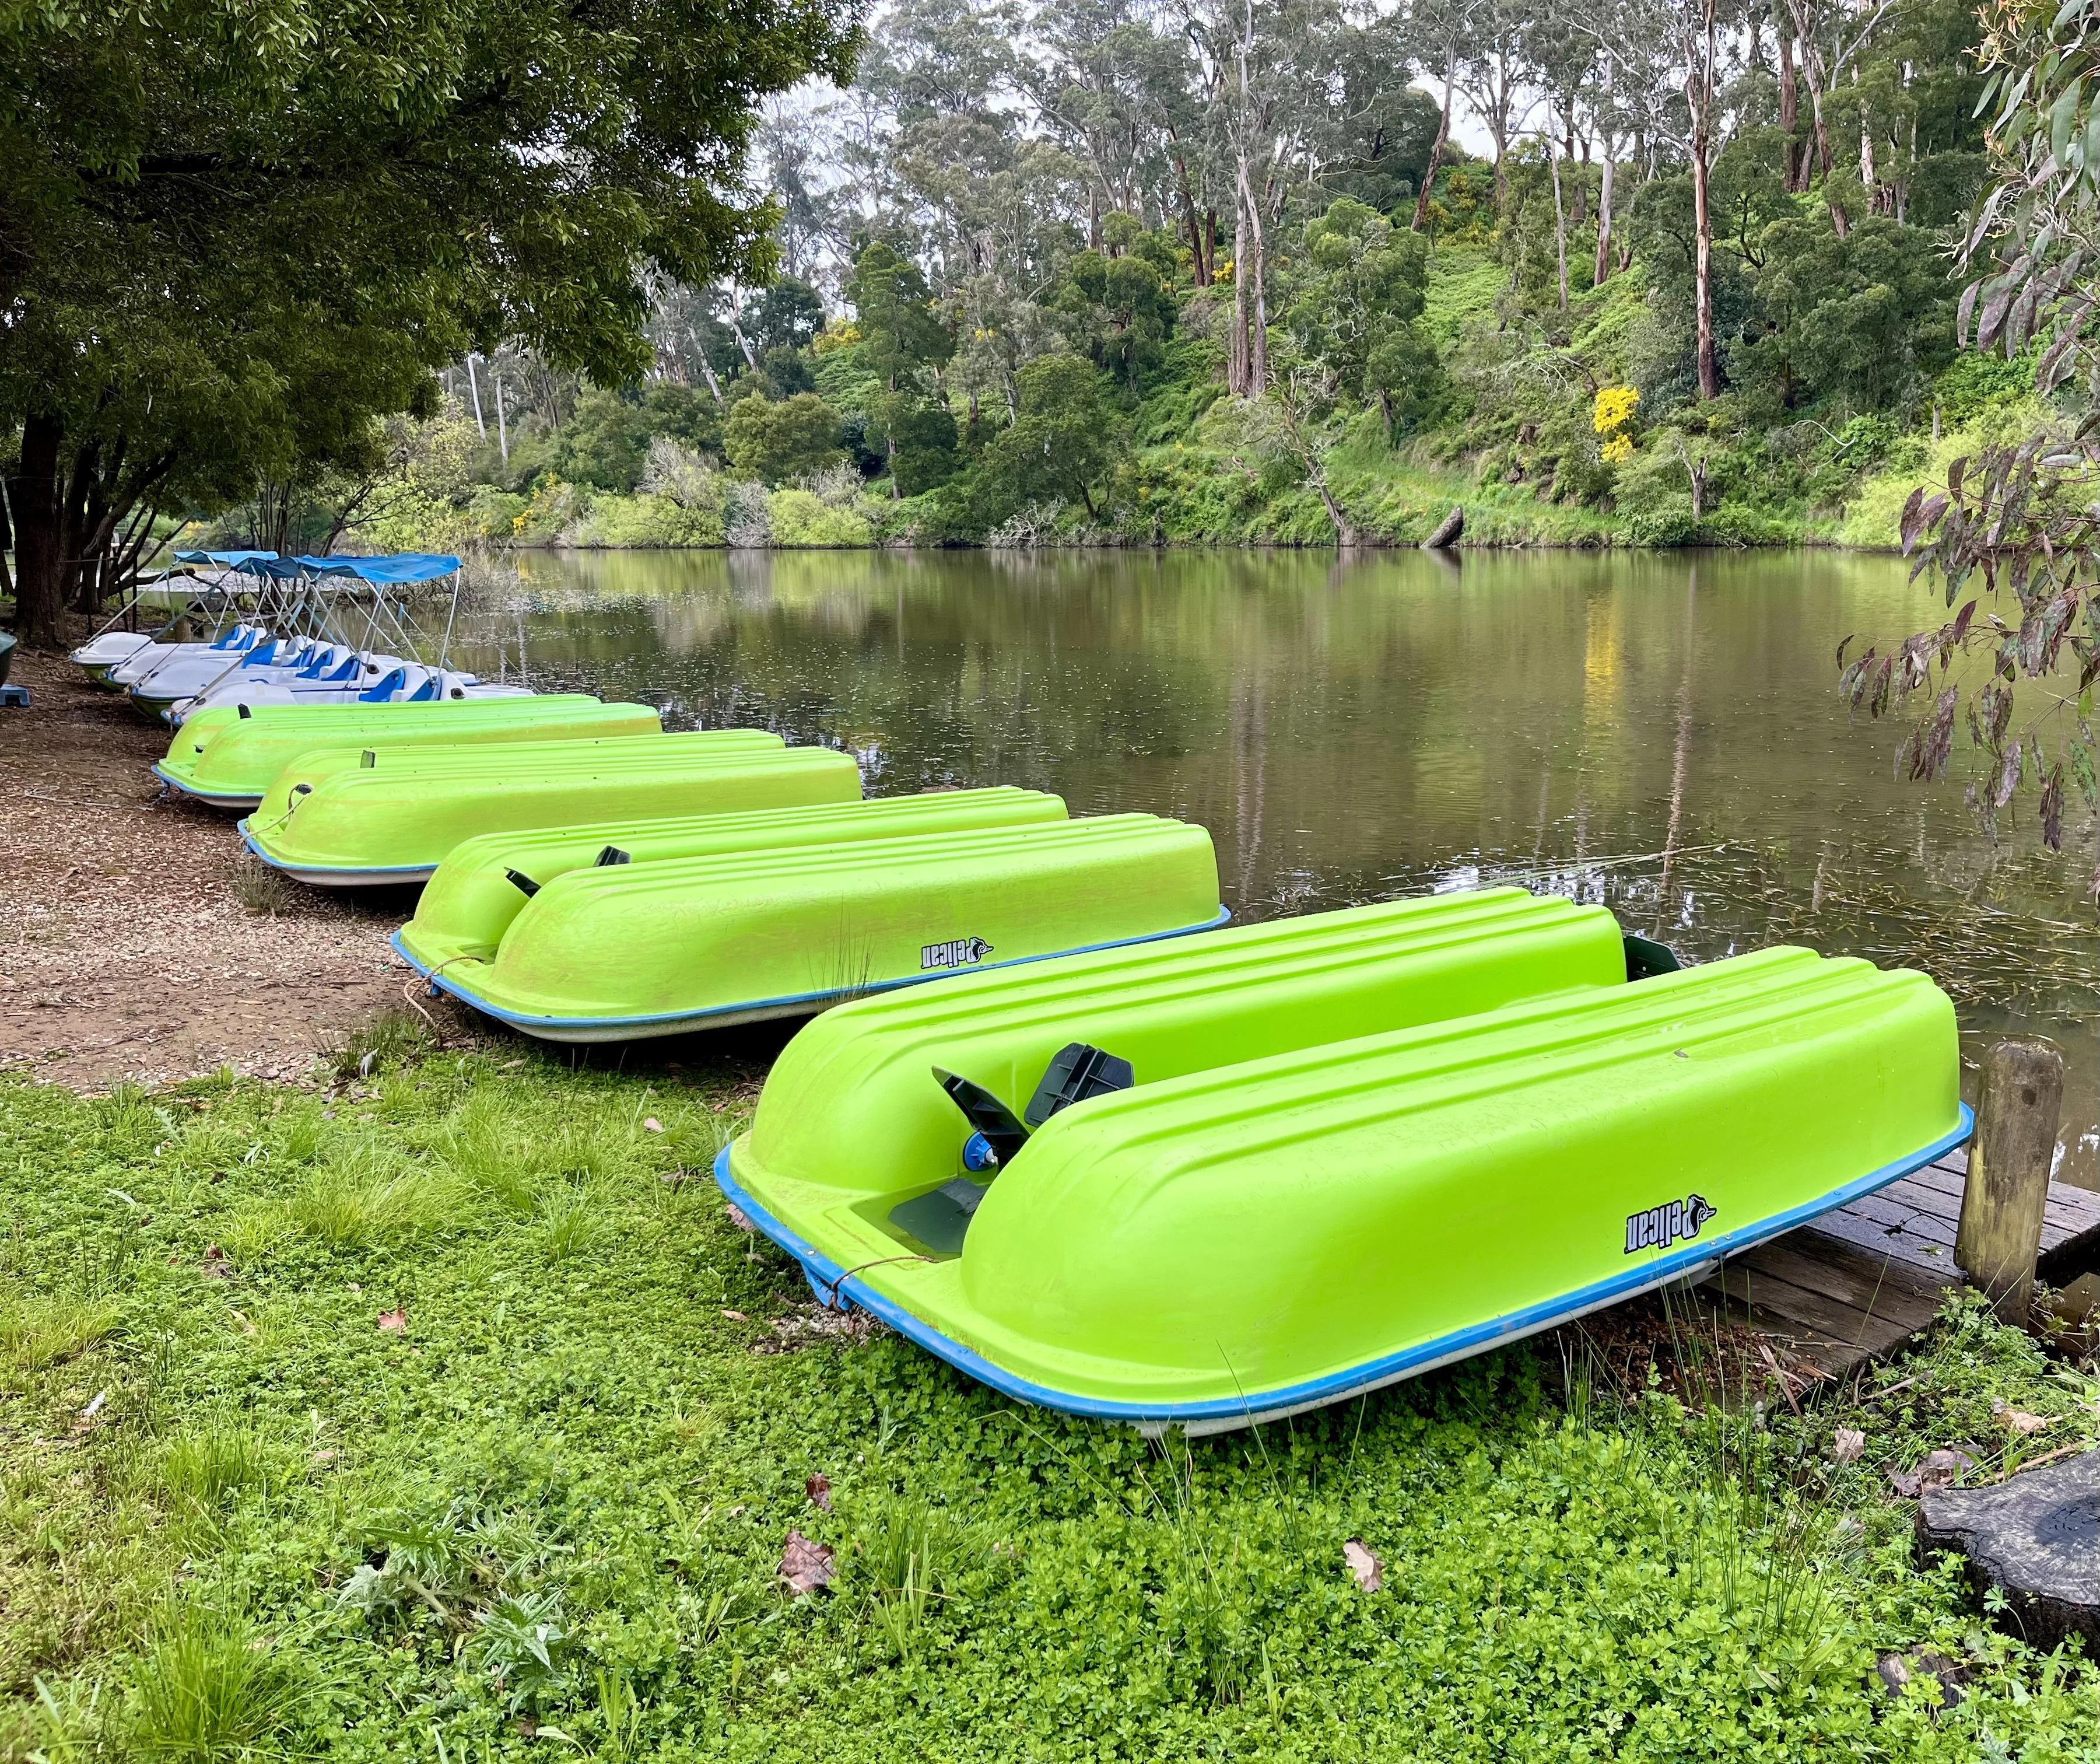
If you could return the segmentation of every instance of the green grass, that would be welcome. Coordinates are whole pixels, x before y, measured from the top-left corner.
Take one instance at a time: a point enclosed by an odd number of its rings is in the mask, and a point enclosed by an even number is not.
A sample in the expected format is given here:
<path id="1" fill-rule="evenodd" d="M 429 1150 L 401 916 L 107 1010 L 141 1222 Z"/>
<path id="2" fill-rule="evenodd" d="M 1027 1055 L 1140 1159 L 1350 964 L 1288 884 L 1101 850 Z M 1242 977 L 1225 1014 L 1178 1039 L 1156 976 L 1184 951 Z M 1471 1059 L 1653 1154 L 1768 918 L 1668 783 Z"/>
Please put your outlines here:
<path id="1" fill-rule="evenodd" d="M 1885 1473 L 1948 1443 L 1974 1442 L 1988 1470 L 2096 1432 L 2095 1389 L 1971 1311 L 1950 1317 L 1928 1353 L 1802 1417 L 1697 1400 L 1725 1364 L 1682 1328 L 1660 1386 L 1638 1355 L 1520 1347 L 1257 1436 L 1157 1443 L 1016 1408 L 889 1336 L 863 1342 L 773 1326 L 812 1314 L 799 1273 L 729 1225 L 706 1168 L 752 1097 L 748 1071 L 622 1075 L 541 1056 L 441 1053 L 400 1038 L 329 1098 L 230 1078 L 96 1101 L 11 1080 L 0 1085 L 6 1359 L 0 1363 L 0 1758 L 762 1759 L 2025 1759 L 2090 1758 L 2100 1709 L 2093 1671 L 1989 1630 L 1944 1568 L 1920 1569 Z M 1930 1647 L 1975 1669 L 1958 1708 L 1888 1700 L 1871 1674 L 1879 1652 Z M 794 1598 L 776 1572 L 790 1528 L 836 1552 L 831 1587 Z M 1361 1592 L 1342 1557 L 1358 1538 L 1383 1562 L 1383 1589 Z M 2055 1419 L 2030 1439 L 1994 1419 L 1993 1399 Z M 1859 1463 L 1830 1457 L 1840 1421 L 1868 1433 Z"/>

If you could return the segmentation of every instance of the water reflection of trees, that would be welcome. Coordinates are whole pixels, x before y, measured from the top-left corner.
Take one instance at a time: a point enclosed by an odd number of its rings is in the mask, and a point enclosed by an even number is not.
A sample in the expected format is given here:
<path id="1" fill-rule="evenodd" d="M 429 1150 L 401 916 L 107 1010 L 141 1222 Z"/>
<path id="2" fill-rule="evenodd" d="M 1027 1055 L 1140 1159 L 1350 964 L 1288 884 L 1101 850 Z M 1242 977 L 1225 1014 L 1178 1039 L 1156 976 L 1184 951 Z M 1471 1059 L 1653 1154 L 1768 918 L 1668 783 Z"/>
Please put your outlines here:
<path id="1" fill-rule="evenodd" d="M 997 780 L 1060 791 L 1079 813 L 1137 808 L 1184 816 L 1211 829 L 1230 904 L 1253 917 L 1509 873 L 1599 900 L 1705 957 L 1782 937 L 1927 967 L 1970 1013 L 2061 1024 L 2085 1014 L 2072 976 L 2090 974 L 2093 946 L 2049 927 L 2080 923 L 2075 885 L 2023 828 L 1995 847 L 1974 829 L 1955 789 L 1921 792 L 1894 782 L 1882 731 L 1851 728 L 1833 691 L 1830 655 L 1846 631 L 1899 623 L 1916 599 L 1896 564 L 1817 555 L 1699 560 L 1617 556 L 1470 556 L 1458 572 L 1410 554 L 1341 563 L 1329 553 L 709 554 L 533 561 L 526 617 L 535 654 L 607 693 L 647 697 L 708 723 L 756 723 L 863 754 L 880 792 Z M 1972 897 L 2002 910 L 2005 932 L 1962 942 L 1950 915 Z"/>

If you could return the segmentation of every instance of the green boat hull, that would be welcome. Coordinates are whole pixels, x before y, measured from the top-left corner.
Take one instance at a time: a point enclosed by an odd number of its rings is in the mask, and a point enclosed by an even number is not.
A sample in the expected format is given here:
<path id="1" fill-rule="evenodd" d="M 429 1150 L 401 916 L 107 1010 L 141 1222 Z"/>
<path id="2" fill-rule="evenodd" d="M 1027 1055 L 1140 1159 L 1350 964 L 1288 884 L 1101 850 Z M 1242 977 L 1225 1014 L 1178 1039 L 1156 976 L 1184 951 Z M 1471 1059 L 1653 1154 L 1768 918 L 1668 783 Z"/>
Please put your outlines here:
<path id="1" fill-rule="evenodd" d="M 1214 1431 L 1343 1399 L 1685 1277 L 1937 1157 L 1966 1135 L 1952 1007 L 1925 975 L 1781 948 L 1630 983 L 1616 927 L 1595 909 L 1511 908 L 1508 895 L 1449 896 L 1251 927 L 1181 946 L 1078 958 L 842 1008 L 803 1030 L 773 1068 L 753 1125 L 717 1162 L 724 1194 L 801 1263 L 827 1302 L 866 1308 L 952 1363 L 1013 1397 L 1103 1419 Z M 915 1236 L 893 1216 L 964 1177 L 968 1125 L 929 1069 L 953 1071 L 1019 1110 L 1053 1054 L 1076 1041 L 1130 1060 L 1137 1082 L 1054 1113 L 990 1177 L 955 1250 Z"/>
<path id="2" fill-rule="evenodd" d="M 426 972 L 465 957 L 490 961 L 529 900 L 514 878 L 522 876 L 540 889 L 562 875 L 616 863 L 629 864 L 892 838 L 973 829 L 1064 821 L 1067 813 L 1061 798 L 1042 793 L 1004 786 L 735 814 L 598 824 L 480 837 L 457 846 L 429 879 L 412 917 L 395 937 L 396 948 Z"/>
<path id="3" fill-rule="evenodd" d="M 774 847 L 569 871 L 532 893 L 489 962 L 461 957 L 429 969 L 435 984 L 487 1014 L 542 1038 L 576 1043 L 634 1039 L 812 1013 L 849 998 L 945 978 L 973 968 L 1032 962 L 1069 951 L 1176 935 L 1222 923 L 1214 853 L 1203 829 L 1148 816 L 1130 815 L 1007 827 L 978 827 L 846 843 Z"/>
<path id="4" fill-rule="evenodd" d="M 251 850 L 266 863 L 317 886 L 357 886 L 422 881 L 461 842 L 477 835 L 674 814 L 719 813 L 858 799 L 859 770 L 852 756 L 823 748 L 787 749 L 764 732 L 717 732 L 706 734 L 615 737 L 601 742 L 541 743 L 505 752 L 474 748 L 427 748 L 391 754 L 382 749 L 310 754 L 289 765 L 240 829 Z"/>
<path id="5" fill-rule="evenodd" d="M 408 704 L 255 706 L 244 717 L 236 705 L 214 706 L 192 715 L 174 734 L 162 759 L 152 767 L 157 777 L 179 791 L 216 807 L 254 807 L 286 766 L 303 754 L 323 749 L 506 744 L 660 732 L 660 715 L 651 706 L 633 704 L 605 704 L 585 694 Z"/>

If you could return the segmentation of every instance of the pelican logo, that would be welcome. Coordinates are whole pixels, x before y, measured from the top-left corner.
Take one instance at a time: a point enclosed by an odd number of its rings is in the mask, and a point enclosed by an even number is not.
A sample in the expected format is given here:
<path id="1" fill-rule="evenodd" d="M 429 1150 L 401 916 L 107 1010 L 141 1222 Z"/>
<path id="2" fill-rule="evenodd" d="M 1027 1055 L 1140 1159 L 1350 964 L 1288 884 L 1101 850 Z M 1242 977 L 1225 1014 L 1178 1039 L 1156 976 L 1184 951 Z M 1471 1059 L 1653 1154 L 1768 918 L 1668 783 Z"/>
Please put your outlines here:
<path id="1" fill-rule="evenodd" d="M 1626 1219 L 1625 1253 L 1630 1255 L 1648 1249 L 1666 1249 L 1679 1240 L 1695 1240 L 1707 1222 L 1716 1216 L 1717 1209 L 1696 1191 L 1688 1196 L 1630 1216 Z"/>
<path id="2" fill-rule="evenodd" d="M 921 971 L 958 968 L 977 964 L 992 952 L 993 947 L 980 938 L 973 937 L 922 946 Z"/>

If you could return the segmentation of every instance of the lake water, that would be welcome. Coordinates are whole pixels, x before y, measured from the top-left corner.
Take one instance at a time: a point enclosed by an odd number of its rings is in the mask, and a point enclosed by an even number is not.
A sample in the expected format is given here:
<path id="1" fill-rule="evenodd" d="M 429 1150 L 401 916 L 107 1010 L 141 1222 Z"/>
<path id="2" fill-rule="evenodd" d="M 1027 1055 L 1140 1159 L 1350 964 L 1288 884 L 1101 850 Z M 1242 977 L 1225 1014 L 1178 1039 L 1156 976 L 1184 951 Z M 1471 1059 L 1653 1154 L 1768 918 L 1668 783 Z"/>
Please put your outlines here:
<path id="1" fill-rule="evenodd" d="M 1973 1061 L 1980 1037 L 2014 1028 L 2050 1033 L 2071 1059 L 2064 1174 L 2095 1187 L 2100 949 L 2090 899 L 2096 829 L 2074 807 L 2064 856 L 2041 848 L 2029 802 L 1992 838 L 1963 805 L 1968 737 L 1958 738 L 1957 782 L 1925 789 L 1892 776 L 1898 728 L 1850 720 L 1835 692 L 1835 648 L 1847 634 L 1897 637 L 1945 614 L 1895 559 L 1822 554 L 1377 555 L 1344 563 L 1323 553 L 721 554 L 530 555 L 461 614 L 464 661 L 487 675 L 571 685 L 663 705 L 670 726 L 754 724 L 857 752 L 871 795 L 1000 782 L 1060 792 L 1075 814 L 1141 809 L 1201 822 L 1215 838 L 1226 904 L 1251 919 L 1503 880 L 1598 901 L 1696 960 L 1782 940 L 1926 969 L 1956 997 Z"/>

